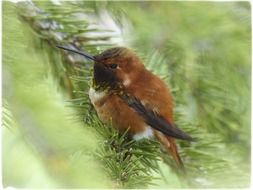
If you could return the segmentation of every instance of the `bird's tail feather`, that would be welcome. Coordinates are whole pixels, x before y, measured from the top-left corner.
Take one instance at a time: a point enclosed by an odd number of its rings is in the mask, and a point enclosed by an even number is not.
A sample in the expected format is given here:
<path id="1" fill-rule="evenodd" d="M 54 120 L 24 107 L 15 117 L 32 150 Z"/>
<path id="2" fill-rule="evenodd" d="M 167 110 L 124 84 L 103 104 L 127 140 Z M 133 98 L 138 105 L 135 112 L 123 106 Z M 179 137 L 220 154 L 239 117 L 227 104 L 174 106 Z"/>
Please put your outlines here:
<path id="1" fill-rule="evenodd" d="M 156 137 L 160 142 L 169 154 L 171 154 L 177 165 L 180 169 L 184 170 L 184 165 L 182 160 L 178 152 L 176 143 L 174 138 L 166 136 L 163 134 L 157 131 L 155 131 L 155 135 Z"/>

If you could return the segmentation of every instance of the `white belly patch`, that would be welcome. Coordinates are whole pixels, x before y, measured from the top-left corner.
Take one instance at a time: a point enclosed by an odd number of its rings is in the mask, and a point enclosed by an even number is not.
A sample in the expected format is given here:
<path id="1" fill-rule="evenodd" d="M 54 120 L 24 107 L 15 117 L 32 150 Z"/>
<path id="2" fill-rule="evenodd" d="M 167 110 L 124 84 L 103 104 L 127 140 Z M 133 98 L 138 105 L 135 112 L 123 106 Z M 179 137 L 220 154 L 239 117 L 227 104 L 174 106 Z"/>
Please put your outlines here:
<path id="1" fill-rule="evenodd" d="M 104 91 L 97 91 L 93 88 L 91 87 L 89 90 L 89 97 L 93 105 L 98 101 L 99 101 L 107 95 Z"/>
<path id="2" fill-rule="evenodd" d="M 150 126 L 147 126 L 145 131 L 144 131 L 140 133 L 135 134 L 133 137 L 134 140 L 140 140 L 144 138 L 152 138 L 154 135 L 153 131 Z"/>

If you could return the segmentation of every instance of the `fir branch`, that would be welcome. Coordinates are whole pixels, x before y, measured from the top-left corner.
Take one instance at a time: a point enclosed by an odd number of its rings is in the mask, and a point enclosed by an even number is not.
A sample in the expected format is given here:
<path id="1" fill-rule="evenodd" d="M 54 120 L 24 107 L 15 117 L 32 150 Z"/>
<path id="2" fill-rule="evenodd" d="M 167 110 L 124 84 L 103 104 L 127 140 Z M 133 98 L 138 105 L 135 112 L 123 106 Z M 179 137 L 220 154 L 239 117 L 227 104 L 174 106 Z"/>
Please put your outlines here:
<path id="1" fill-rule="evenodd" d="M 247 163 L 240 164 L 231 158 L 238 157 L 240 150 L 244 155 L 248 155 L 249 145 L 247 124 L 249 109 L 249 91 L 248 58 L 244 53 L 226 45 L 234 43 L 233 38 L 242 47 L 244 47 L 246 28 L 237 30 L 238 24 L 231 22 L 231 31 L 211 33 L 212 40 L 208 39 L 204 46 L 196 42 L 195 46 L 190 45 L 195 39 L 184 41 L 186 35 L 184 27 L 192 23 L 188 20 L 183 19 L 182 28 L 171 22 L 171 27 L 178 28 L 179 32 L 169 39 L 163 41 L 163 51 L 148 52 L 147 47 L 153 42 L 145 41 L 140 32 L 138 41 L 134 46 L 147 53 L 145 62 L 148 68 L 160 76 L 166 76 L 166 82 L 170 84 L 176 103 L 176 121 L 177 125 L 199 141 L 189 144 L 179 140 L 179 149 L 186 166 L 187 172 L 186 178 L 190 187 L 225 187 L 234 187 L 233 176 L 240 176 L 241 184 L 246 184 L 248 177 Z M 126 134 L 120 134 L 110 126 L 102 124 L 97 117 L 89 102 L 87 95 L 90 74 L 91 64 L 83 62 L 81 58 L 65 52 L 59 56 L 58 52 L 52 51 L 55 44 L 69 43 L 73 48 L 84 49 L 94 54 L 98 53 L 98 46 L 102 49 L 115 45 L 109 40 L 114 36 L 103 33 L 106 31 L 96 27 L 85 17 L 81 19 L 75 19 L 77 14 L 90 15 L 96 18 L 94 4 L 82 2 L 65 2 L 60 5 L 53 5 L 49 3 L 42 3 L 37 6 L 27 3 L 21 3 L 20 14 L 29 24 L 46 49 L 51 61 L 51 68 L 55 77 L 64 90 L 71 95 L 70 105 L 79 110 L 81 120 L 85 115 L 85 121 L 88 125 L 100 139 L 101 147 L 96 153 L 96 157 L 114 182 L 114 186 L 124 188 L 148 187 L 154 179 L 153 172 L 160 173 L 157 164 L 161 158 L 176 171 L 172 161 L 168 155 L 162 153 L 159 149 L 156 141 L 147 141 L 137 142 L 129 140 Z M 110 3 L 107 8 L 111 10 L 119 8 L 117 4 Z M 229 12 L 234 12 L 237 6 L 233 4 L 226 9 Z M 124 7 L 119 7 L 125 12 L 135 10 L 130 9 L 131 5 Z M 224 175 L 229 177 L 222 185 L 220 180 Z M 188 18 L 186 14 L 192 12 L 187 9 L 186 13 L 181 13 L 183 18 Z M 229 144 L 236 141 L 240 142 L 234 148 Z M 173 3 L 172 7 L 181 10 L 180 5 Z M 98 32 L 98 36 L 89 36 L 90 32 Z M 149 4 L 145 4 L 150 10 L 156 9 Z M 239 36 L 235 38 L 232 36 L 235 32 Z M 200 24 L 206 25 L 204 21 L 199 20 Z M 222 76 L 225 68 L 227 76 Z M 132 18 L 138 23 L 141 19 Z M 243 14 L 244 20 L 247 20 L 247 15 Z M 198 14 L 204 14 L 198 9 Z M 242 61 L 244 66 L 238 65 Z M 239 114 L 243 119 L 238 118 Z M 142 15 L 138 13 L 138 18 Z M 235 55 L 230 54 L 235 51 Z M 238 72 L 233 70 L 237 68 Z"/>

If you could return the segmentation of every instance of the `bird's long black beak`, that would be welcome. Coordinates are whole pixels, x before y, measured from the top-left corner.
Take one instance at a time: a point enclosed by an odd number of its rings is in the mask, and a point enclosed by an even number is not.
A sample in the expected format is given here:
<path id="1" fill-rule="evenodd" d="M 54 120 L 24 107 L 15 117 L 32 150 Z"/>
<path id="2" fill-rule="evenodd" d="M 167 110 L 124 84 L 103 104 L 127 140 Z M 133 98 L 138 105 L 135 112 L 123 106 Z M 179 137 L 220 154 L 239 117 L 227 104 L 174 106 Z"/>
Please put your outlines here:
<path id="1" fill-rule="evenodd" d="M 95 61 L 95 60 L 94 56 L 93 56 L 89 54 L 88 53 L 73 49 L 66 47 L 67 46 L 56 45 L 57 48 L 58 46 L 58 48 L 73 52 L 83 56 L 87 58 L 88 59 L 93 60 L 91 61 Z"/>

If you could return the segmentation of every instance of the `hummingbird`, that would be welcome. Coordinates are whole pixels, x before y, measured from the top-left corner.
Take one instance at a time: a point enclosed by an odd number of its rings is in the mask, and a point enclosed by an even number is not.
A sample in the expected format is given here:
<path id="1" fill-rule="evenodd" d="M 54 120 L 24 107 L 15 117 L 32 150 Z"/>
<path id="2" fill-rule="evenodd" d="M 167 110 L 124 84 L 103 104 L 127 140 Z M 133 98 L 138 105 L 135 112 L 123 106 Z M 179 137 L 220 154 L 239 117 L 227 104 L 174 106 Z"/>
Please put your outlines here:
<path id="1" fill-rule="evenodd" d="M 101 121 L 105 123 L 111 122 L 113 126 L 121 132 L 126 132 L 135 140 L 140 140 L 144 138 L 151 138 L 155 137 L 169 154 L 173 157 L 179 167 L 183 168 L 184 166 L 177 147 L 176 140 L 177 139 L 192 141 L 192 137 L 184 132 L 176 126 L 173 116 L 173 100 L 169 89 L 164 81 L 150 71 L 146 69 L 142 61 L 135 52 L 125 47 L 116 47 L 108 49 L 101 53 L 94 56 L 82 51 L 66 47 L 67 46 L 56 46 L 59 48 L 79 54 L 94 62 L 93 71 L 93 79 L 92 84 L 89 90 L 89 98 L 97 113 Z"/>

